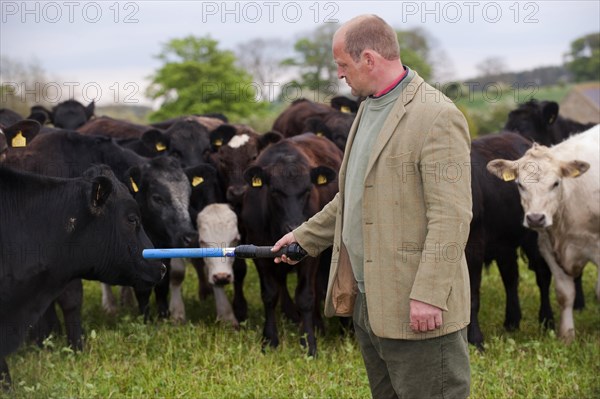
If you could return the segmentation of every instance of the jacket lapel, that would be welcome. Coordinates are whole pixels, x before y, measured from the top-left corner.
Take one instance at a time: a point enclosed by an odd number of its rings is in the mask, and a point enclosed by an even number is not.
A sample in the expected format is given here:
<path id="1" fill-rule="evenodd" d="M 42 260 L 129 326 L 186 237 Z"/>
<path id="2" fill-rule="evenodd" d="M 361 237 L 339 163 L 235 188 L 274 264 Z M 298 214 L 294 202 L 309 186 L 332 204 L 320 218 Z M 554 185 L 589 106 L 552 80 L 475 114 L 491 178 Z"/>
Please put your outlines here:
<path id="1" fill-rule="evenodd" d="M 375 142 L 369 158 L 365 175 L 365 179 L 366 179 L 379 156 L 392 136 L 398 125 L 405 113 L 405 105 L 412 101 L 420 85 L 425 81 L 415 72 L 413 79 L 406 86 L 386 119 L 382 128 Z M 356 120 L 358 119 L 358 114 Z"/>

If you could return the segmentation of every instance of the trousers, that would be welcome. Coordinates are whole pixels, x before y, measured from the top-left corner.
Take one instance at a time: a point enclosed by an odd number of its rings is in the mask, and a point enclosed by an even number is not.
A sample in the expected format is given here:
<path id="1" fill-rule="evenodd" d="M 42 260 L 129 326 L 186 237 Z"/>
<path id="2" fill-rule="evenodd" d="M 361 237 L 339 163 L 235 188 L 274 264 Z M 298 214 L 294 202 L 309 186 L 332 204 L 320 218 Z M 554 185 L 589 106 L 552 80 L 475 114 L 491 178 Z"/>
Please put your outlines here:
<path id="1" fill-rule="evenodd" d="M 353 317 L 355 333 L 364 361 L 373 398 L 378 399 L 394 398 L 401 399 L 464 399 L 470 395 L 470 374 L 469 353 L 466 328 L 446 335 L 422 340 L 405 340 L 381 338 L 373 334 L 369 324 L 366 297 L 364 293 L 359 293 L 356 300 Z"/>

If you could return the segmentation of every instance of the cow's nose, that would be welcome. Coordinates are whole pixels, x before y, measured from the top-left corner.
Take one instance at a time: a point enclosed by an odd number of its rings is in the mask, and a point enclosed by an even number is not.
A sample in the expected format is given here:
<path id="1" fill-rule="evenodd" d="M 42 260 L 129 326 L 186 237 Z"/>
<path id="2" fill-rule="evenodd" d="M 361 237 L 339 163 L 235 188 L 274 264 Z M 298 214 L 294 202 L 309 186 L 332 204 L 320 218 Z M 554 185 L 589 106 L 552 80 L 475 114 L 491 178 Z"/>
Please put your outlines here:
<path id="1" fill-rule="evenodd" d="M 526 215 L 527 222 L 530 227 L 544 227 L 545 219 L 545 215 L 540 213 L 531 213 Z"/>
<path id="2" fill-rule="evenodd" d="M 167 271 L 167 268 L 165 264 L 163 263 L 162 262 L 160 268 L 161 276 L 161 280 L 164 277 Z"/>
<path id="3" fill-rule="evenodd" d="M 228 201 L 235 204 L 240 203 L 241 203 L 243 196 L 246 190 L 246 186 L 231 186 L 227 188 L 226 197 L 227 201 Z"/>
<path id="4" fill-rule="evenodd" d="M 231 274 L 229 273 L 218 273 L 213 276 L 213 284 L 219 286 L 227 285 L 227 284 L 231 283 Z"/>

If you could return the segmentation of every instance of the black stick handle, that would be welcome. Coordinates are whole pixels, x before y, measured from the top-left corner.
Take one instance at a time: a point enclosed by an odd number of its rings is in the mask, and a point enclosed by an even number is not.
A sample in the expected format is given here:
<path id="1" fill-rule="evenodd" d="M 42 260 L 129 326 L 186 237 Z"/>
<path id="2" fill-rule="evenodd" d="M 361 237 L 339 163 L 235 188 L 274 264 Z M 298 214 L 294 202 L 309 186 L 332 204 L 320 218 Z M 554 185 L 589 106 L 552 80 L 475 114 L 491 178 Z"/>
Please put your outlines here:
<path id="1" fill-rule="evenodd" d="M 283 247 L 278 252 L 272 252 L 270 246 L 240 245 L 235 248 L 235 256 L 239 258 L 273 258 L 285 255 L 290 259 L 295 261 L 299 261 L 307 255 L 307 253 L 298 243 L 294 243 Z"/>

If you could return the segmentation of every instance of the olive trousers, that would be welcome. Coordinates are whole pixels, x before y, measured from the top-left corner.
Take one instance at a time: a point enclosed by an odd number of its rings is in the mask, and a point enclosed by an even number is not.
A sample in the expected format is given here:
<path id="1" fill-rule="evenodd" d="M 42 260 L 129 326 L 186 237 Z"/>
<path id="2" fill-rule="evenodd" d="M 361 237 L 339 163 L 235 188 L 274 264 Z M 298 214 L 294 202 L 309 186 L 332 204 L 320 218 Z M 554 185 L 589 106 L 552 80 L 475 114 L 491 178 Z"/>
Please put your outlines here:
<path id="1" fill-rule="evenodd" d="M 405 340 L 381 338 L 374 335 L 369 324 L 365 293 L 359 293 L 357 297 L 353 317 L 355 333 L 364 361 L 373 398 L 378 399 L 394 398 L 403 399 L 463 399 L 468 397 L 470 392 L 470 376 L 469 353 L 466 328 L 443 336 L 421 340 Z"/>

